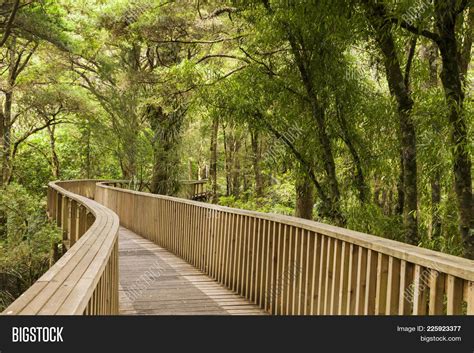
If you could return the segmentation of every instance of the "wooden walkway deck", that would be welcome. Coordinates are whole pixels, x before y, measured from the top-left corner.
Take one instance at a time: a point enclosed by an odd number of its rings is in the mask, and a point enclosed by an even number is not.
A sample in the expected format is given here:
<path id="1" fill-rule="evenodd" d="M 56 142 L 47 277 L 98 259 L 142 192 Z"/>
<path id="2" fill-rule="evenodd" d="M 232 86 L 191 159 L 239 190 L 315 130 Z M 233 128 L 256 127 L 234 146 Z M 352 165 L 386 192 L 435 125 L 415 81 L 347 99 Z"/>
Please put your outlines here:
<path id="1" fill-rule="evenodd" d="M 219 284 L 212 279 L 170 252 L 141 237 L 129 230 L 121 227 L 119 235 L 119 274 L 120 280 L 119 291 L 120 315 L 265 315 L 264 311 Z"/>

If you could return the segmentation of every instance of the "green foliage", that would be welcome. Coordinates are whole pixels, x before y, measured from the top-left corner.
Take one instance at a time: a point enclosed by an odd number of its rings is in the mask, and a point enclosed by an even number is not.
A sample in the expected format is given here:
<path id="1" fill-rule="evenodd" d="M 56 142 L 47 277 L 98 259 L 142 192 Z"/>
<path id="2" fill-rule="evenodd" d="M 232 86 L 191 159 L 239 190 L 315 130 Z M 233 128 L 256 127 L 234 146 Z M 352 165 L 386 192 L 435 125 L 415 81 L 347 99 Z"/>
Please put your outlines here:
<path id="1" fill-rule="evenodd" d="M 405 241 L 402 229 L 402 222 L 401 217 L 388 216 L 384 214 L 382 209 L 377 205 L 370 203 L 363 206 L 365 207 L 348 207 L 347 211 L 348 217 L 348 228 L 354 230 L 370 234 L 375 234 L 390 239 L 404 242 Z"/>
<path id="2" fill-rule="evenodd" d="M 10 85 L 14 93 L 8 144 L 2 151 L 2 165 L 12 173 L 0 196 L 0 213 L 5 212 L 7 236 L 0 241 L 0 271 L 13 271 L 25 288 L 49 267 L 52 247 L 59 239 L 59 232 L 44 218 L 44 188 L 51 179 L 102 178 L 133 180 L 142 190 L 161 183 L 172 185 L 172 192 L 180 180 L 210 177 L 210 165 L 217 164 L 217 194 L 220 205 L 272 213 L 295 215 L 297 179 L 308 178 L 314 192 L 313 219 L 324 222 L 335 222 L 323 212 L 330 201 L 337 204 L 348 228 L 404 242 L 402 211 L 398 207 L 400 175 L 401 137 L 397 101 L 389 90 L 383 56 L 360 2 L 337 0 L 285 2 L 274 0 L 267 9 L 262 1 L 214 1 L 76 0 L 37 0 L 21 9 L 13 35 L 2 48 L 0 84 L 6 90 Z M 448 106 L 439 76 L 442 61 L 436 57 L 435 81 L 428 58 L 432 42 L 419 36 L 409 75 L 410 94 L 414 102 L 412 115 L 416 130 L 418 177 L 418 215 L 419 245 L 459 256 L 464 248 L 459 233 L 459 213 L 455 191 L 452 126 L 448 118 Z M 407 53 L 414 35 L 396 25 L 391 29 L 402 70 L 408 71 Z M 472 69 L 468 72 L 464 108 L 470 158 L 473 152 Z M 401 18 L 412 10 L 412 0 L 385 1 L 392 16 Z M 32 56 L 14 82 L 9 82 L 9 58 Z M 429 7 L 414 20 L 422 28 L 433 30 L 433 7 Z M 467 41 L 467 20 L 456 29 L 460 46 Z M 432 201 L 434 175 L 440 186 L 440 203 Z M 440 235 L 434 236 L 433 219 L 440 218 Z M 216 161 L 209 151 L 214 136 L 217 144 Z M 340 200 L 333 200 L 334 183 L 337 187 Z M 0 291 L 0 302 L 12 299 Z M 360 175 L 365 196 L 361 197 Z M 329 149 L 334 165 L 327 159 Z M 217 137 L 213 127 L 218 122 Z M 325 133 L 329 144 L 323 145 Z"/>
<path id="3" fill-rule="evenodd" d="M 44 210 L 45 205 L 42 198 L 31 196 L 21 185 L 11 184 L 0 193 L 0 213 L 6 215 L 7 219 L 6 229 L 1 232 L 8 235 L 0 240 L 0 273 L 10 275 L 19 279 L 19 288 L 6 286 L 0 290 L 0 310 L 4 309 L 12 298 L 6 292 L 19 294 L 33 284 L 50 266 L 53 260 L 53 249 L 58 246 L 62 238 L 60 230 L 47 219 Z"/>

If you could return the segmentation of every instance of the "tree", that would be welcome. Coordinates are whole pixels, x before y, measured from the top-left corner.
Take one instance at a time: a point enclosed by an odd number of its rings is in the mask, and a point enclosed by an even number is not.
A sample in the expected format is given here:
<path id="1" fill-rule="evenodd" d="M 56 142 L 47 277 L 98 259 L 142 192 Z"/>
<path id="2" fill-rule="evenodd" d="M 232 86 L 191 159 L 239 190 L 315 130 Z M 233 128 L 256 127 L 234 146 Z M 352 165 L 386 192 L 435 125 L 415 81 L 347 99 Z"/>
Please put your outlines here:
<path id="1" fill-rule="evenodd" d="M 392 33 L 391 23 L 386 21 L 387 11 L 383 3 L 370 0 L 364 0 L 363 3 L 366 9 L 368 20 L 374 30 L 374 35 L 382 53 L 387 78 L 391 94 L 396 98 L 398 108 L 400 132 L 401 136 L 401 160 L 403 203 L 403 214 L 406 227 L 406 239 L 413 244 L 418 244 L 419 239 L 418 232 L 417 216 L 418 208 L 417 166 L 416 153 L 416 136 L 415 125 L 412 116 L 412 111 L 414 103 L 409 89 L 410 75 L 410 67 L 417 40 L 413 41 L 404 76 L 399 60 L 399 56 Z"/>
<path id="2" fill-rule="evenodd" d="M 433 23 L 414 25 L 397 17 L 389 18 L 387 13 L 381 15 L 384 21 L 395 22 L 405 29 L 417 35 L 421 35 L 435 43 L 439 49 L 442 60 L 441 80 L 445 93 L 445 97 L 448 108 L 447 119 L 451 126 L 451 134 L 452 152 L 454 161 L 453 167 L 460 220 L 459 224 L 460 232 L 464 242 L 467 257 L 474 258 L 474 238 L 471 231 L 474 225 L 471 166 L 472 164 L 469 147 L 468 127 L 465 115 L 464 103 L 465 97 L 465 85 L 463 84 L 471 58 L 472 36 L 474 17 L 472 6 L 469 1 L 448 1 L 437 0 L 433 2 Z M 465 17 L 467 17 L 464 39 L 462 45 L 459 44 L 457 33 L 458 23 Z M 431 27 L 435 27 L 435 32 L 431 31 Z"/>

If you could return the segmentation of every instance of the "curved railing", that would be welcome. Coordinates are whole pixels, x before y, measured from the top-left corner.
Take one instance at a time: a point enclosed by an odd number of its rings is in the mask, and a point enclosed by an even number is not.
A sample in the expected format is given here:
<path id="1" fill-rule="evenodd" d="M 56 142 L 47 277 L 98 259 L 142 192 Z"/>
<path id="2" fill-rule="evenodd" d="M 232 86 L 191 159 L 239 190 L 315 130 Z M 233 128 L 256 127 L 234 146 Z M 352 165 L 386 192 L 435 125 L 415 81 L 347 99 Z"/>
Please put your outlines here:
<path id="1" fill-rule="evenodd" d="M 474 261 L 461 258 L 358 232 L 292 217 L 268 214 L 229 208 L 170 197 L 126 190 L 101 183 L 95 189 L 96 200 L 117 213 L 122 225 L 178 255 L 219 282 L 273 314 L 282 315 L 343 315 L 400 314 L 433 315 L 474 314 Z"/>
<path id="2" fill-rule="evenodd" d="M 78 181 L 56 182 L 48 184 L 48 215 L 54 220 L 63 231 L 63 243 L 68 251 L 38 281 L 5 310 L 3 314 L 14 315 L 104 315 L 117 314 L 119 306 L 118 297 L 118 240 L 119 220 L 116 214 L 93 200 L 97 181 L 93 180 L 82 180 Z"/>

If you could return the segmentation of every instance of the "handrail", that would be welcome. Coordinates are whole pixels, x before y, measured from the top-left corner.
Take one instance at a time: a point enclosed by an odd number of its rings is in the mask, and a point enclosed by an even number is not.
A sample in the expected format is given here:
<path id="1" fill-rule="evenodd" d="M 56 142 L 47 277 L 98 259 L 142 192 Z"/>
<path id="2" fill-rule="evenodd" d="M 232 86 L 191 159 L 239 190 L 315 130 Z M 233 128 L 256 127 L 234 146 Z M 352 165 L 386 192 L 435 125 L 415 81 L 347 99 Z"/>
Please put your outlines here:
<path id="1" fill-rule="evenodd" d="M 197 201 L 198 200 L 205 200 L 209 196 L 209 192 L 205 189 L 209 181 L 207 178 L 202 180 L 193 180 L 183 181 L 179 182 L 184 186 L 184 192 L 183 196 L 188 199 Z"/>
<path id="2" fill-rule="evenodd" d="M 207 184 L 209 181 L 209 179 L 202 179 L 200 180 L 184 180 L 180 181 L 181 184 L 188 185 L 203 184 Z"/>
<path id="3" fill-rule="evenodd" d="M 350 315 L 389 314 L 434 314 L 474 314 L 474 261 L 437 252 L 403 243 L 337 227 L 293 217 L 255 212 L 196 202 L 177 198 L 121 189 L 99 182 L 96 188 L 96 200 L 119 214 L 122 225 L 176 254 L 229 288 L 273 314 L 281 315 L 318 314 Z"/>
<path id="4" fill-rule="evenodd" d="M 181 180 L 179 185 L 183 186 L 176 196 L 185 198 L 191 200 L 203 200 L 207 199 L 210 193 L 206 189 L 206 185 L 210 181 L 207 179 L 200 180 Z M 113 180 L 112 183 L 114 186 L 118 186 L 122 188 L 131 190 L 132 183 L 128 180 Z"/>
<path id="5" fill-rule="evenodd" d="M 118 313 L 118 240 L 119 220 L 116 214 L 93 200 L 97 180 L 77 180 L 75 181 L 53 182 L 48 185 L 48 215 L 57 222 L 58 226 L 62 228 L 64 243 L 69 250 L 31 287 L 1 314 L 13 315 L 109 315 Z"/>

